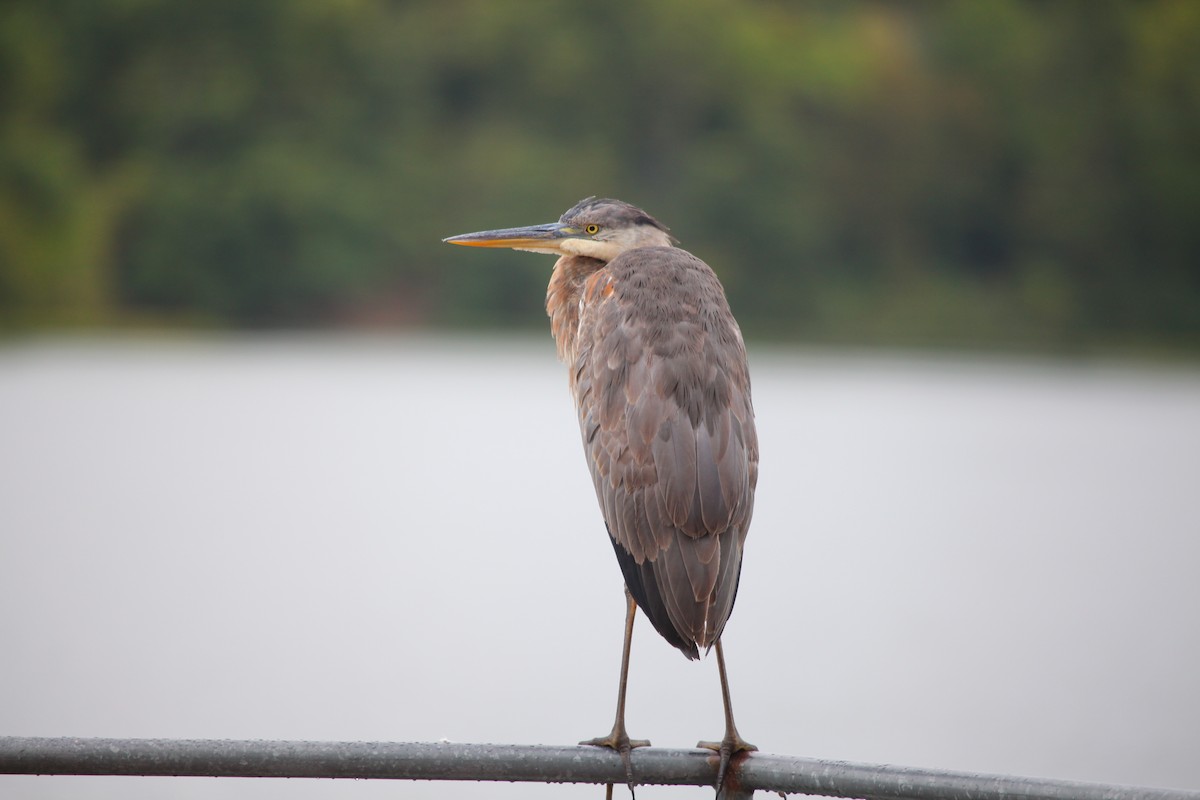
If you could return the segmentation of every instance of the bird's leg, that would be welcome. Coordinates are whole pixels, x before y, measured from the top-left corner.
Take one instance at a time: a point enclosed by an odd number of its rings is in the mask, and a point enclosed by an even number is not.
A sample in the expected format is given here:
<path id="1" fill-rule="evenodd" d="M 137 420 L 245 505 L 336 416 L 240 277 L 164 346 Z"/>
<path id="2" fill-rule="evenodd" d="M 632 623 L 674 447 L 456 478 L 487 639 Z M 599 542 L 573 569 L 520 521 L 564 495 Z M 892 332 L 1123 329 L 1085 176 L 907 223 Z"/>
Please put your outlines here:
<path id="1" fill-rule="evenodd" d="M 607 736 L 579 742 L 583 745 L 607 747 L 615 750 L 620 754 L 625 770 L 628 784 L 632 795 L 634 784 L 631 757 L 632 748 L 649 746 L 650 742 L 646 740 L 630 740 L 625 727 L 625 706 L 632 634 L 637 605 L 626 587 L 627 611 L 619 687 L 615 721 L 611 733 Z M 608 787 L 608 797 L 611 798 L 611 783 Z"/>
<path id="2" fill-rule="evenodd" d="M 713 750 L 720 754 L 720 763 L 716 783 L 717 792 L 720 796 L 730 761 L 734 754 L 745 751 L 754 751 L 758 748 L 741 738 L 735 726 L 731 704 L 726 668 L 720 639 L 716 643 L 716 652 L 724 706 L 726 728 L 724 738 L 719 742 L 700 741 L 697 747 Z"/>

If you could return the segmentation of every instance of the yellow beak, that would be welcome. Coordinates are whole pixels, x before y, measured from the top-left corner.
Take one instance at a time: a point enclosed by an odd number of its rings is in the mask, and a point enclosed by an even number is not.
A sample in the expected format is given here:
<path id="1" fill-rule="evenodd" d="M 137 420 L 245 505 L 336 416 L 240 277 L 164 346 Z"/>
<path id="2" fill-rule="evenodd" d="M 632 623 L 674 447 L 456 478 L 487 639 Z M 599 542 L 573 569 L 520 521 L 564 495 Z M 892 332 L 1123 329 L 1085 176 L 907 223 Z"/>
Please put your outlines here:
<path id="1" fill-rule="evenodd" d="M 444 242 L 464 246 L 502 248 L 548 253 L 562 253 L 560 246 L 561 240 L 578 236 L 579 231 L 560 222 L 551 223 L 517 228 L 501 229 L 462 234 L 446 238 Z"/>

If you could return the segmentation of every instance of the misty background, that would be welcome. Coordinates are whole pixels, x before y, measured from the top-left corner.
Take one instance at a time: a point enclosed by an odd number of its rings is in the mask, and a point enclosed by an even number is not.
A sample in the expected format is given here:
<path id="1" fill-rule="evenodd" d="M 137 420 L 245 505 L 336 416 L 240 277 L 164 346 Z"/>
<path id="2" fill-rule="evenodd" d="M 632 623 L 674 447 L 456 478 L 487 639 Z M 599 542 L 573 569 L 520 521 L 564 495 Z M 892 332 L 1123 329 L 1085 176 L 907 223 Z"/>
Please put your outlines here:
<path id="1" fill-rule="evenodd" d="M 550 221 L 585 195 L 616 196 L 644 207 L 720 274 L 747 339 L 764 461 L 739 597 L 725 640 L 739 730 L 768 753 L 1200 789 L 1200 369 L 1200 5 L 1189 1 L 928 3 L 630 2 L 213 2 L 8 0 L 0 19 L 0 735 L 574 743 L 610 728 L 625 605 L 542 306 L 550 257 L 446 247 L 440 238 L 465 231 Z M 3 776 L 2 796 L 191 798 L 597 796 L 597 786 Z M 715 663 L 685 661 L 641 620 L 634 637 L 629 732 L 672 748 L 720 736 L 722 721 Z M 696 796 L 697 789 L 646 788 L 646 796 Z"/>

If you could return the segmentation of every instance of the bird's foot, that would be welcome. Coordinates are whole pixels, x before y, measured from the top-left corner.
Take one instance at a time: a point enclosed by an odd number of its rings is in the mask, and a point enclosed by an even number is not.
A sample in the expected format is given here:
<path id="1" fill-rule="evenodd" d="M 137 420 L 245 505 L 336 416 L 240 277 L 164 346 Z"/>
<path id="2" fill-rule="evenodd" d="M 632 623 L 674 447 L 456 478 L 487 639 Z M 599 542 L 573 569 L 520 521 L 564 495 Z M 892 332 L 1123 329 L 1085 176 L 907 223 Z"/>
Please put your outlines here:
<path id="1" fill-rule="evenodd" d="M 650 746 L 650 742 L 646 740 L 631 740 L 622 726 L 616 726 L 609 735 L 579 742 L 580 745 L 604 747 L 617 751 L 621 758 L 625 771 L 627 782 L 632 798 L 635 786 L 632 767 L 631 752 L 634 748 Z M 612 794 L 612 784 L 608 784 L 606 798 L 611 800 Z"/>
<path id="2" fill-rule="evenodd" d="M 741 738 L 735 729 L 727 732 L 725 737 L 721 742 L 702 741 L 698 743 L 696 747 L 712 750 L 719 754 L 720 760 L 717 777 L 715 785 L 719 799 L 725 784 L 725 780 L 732 757 L 738 753 L 756 751 L 757 747 Z"/>

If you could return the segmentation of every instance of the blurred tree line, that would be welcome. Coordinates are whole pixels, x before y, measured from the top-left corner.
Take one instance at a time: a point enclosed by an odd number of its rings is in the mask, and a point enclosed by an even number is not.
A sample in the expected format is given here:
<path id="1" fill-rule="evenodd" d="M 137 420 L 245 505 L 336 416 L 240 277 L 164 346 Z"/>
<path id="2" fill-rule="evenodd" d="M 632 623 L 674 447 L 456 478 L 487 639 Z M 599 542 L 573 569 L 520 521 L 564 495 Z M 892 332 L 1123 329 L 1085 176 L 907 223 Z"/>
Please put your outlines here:
<path id="1" fill-rule="evenodd" d="M 1194 1 L 986 0 L 923 3 L 666 0 L 650 3 L 333 0 L 6 0 L 0 7 L 0 312 L 9 327 L 72 325 L 544 325 L 539 314 L 550 258 L 448 248 L 439 239 L 458 232 L 551 220 L 585 194 L 612 195 L 644 206 L 719 271 L 747 333 L 819 341 L 1043 347 L 1150 347 L 1194 351 L 1200 343 L 1200 3 Z"/>

